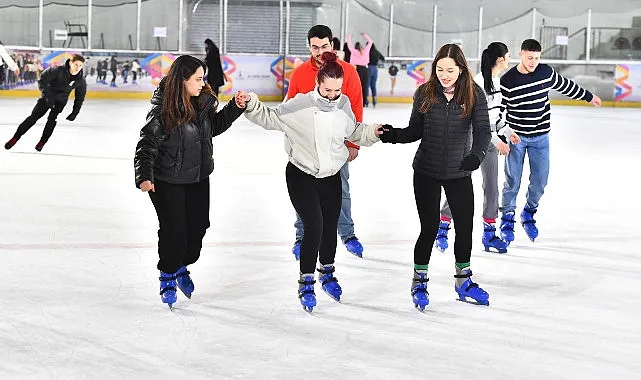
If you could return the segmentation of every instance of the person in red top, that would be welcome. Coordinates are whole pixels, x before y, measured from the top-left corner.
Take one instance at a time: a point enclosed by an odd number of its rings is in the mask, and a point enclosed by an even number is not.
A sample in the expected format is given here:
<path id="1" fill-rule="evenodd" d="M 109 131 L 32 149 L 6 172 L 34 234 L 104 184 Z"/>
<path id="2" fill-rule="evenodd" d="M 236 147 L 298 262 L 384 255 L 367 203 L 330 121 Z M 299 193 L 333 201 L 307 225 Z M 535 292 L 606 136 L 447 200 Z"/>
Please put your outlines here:
<path id="1" fill-rule="evenodd" d="M 308 32 L 308 42 L 311 54 L 310 59 L 296 68 L 290 77 L 287 95 L 288 100 L 300 93 L 304 94 L 313 90 L 316 85 L 316 79 L 319 68 L 322 64 L 321 55 L 325 52 L 333 51 L 332 40 L 333 36 L 330 28 L 324 25 L 315 25 Z M 351 217 L 351 200 L 348 181 L 349 177 L 348 162 L 339 170 L 342 182 L 342 198 L 341 211 L 338 223 L 338 233 L 347 250 L 358 257 L 362 257 L 363 246 L 355 235 L 353 221 Z M 361 83 L 355 68 L 349 63 L 339 60 L 344 72 L 344 78 L 341 92 L 348 97 L 357 122 L 362 122 L 363 110 L 363 103 Z M 304 231 L 302 222 L 298 214 L 295 225 L 296 229 L 296 240 L 292 252 L 298 261 L 300 256 L 300 247 Z M 359 146 L 346 141 L 349 152 L 349 162 L 357 157 Z"/>

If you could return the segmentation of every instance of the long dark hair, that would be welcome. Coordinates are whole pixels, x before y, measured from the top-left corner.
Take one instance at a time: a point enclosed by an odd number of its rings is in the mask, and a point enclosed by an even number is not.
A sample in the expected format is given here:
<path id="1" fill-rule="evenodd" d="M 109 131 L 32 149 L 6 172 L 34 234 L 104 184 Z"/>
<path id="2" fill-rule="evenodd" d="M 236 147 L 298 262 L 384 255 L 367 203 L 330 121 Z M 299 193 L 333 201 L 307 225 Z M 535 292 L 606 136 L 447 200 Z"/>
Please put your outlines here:
<path id="1" fill-rule="evenodd" d="M 420 108 L 420 112 L 425 113 L 435 104 L 440 102 L 439 97 L 442 92 L 442 86 L 439 81 L 436 72 L 437 65 L 438 61 L 444 58 L 452 58 L 461 71 L 459 76 L 455 84 L 455 89 L 453 98 L 456 103 L 464 107 L 462 117 L 469 118 L 471 115 L 473 106 L 475 99 L 474 82 L 465 57 L 460 47 L 455 44 L 446 44 L 441 47 L 436 55 L 432 64 L 431 74 L 423 89 L 423 100 Z"/>
<path id="2" fill-rule="evenodd" d="M 173 63 L 167 75 L 161 82 L 161 87 L 163 95 L 162 102 L 163 106 L 161 116 L 164 126 L 165 132 L 170 133 L 176 128 L 188 122 L 196 119 L 196 111 L 190 95 L 185 90 L 184 85 L 184 81 L 188 80 L 197 70 L 200 67 L 206 70 L 206 66 L 204 62 L 194 56 L 184 55 L 177 58 Z M 204 108 L 204 97 L 208 95 L 215 97 L 209 85 L 205 84 L 195 102 L 197 107 Z M 217 101 L 214 101 L 211 112 L 215 112 L 217 105 Z"/>
<path id="3" fill-rule="evenodd" d="M 489 95 L 495 92 L 496 90 L 493 83 L 492 76 L 492 70 L 496 63 L 497 59 L 503 57 L 508 53 L 508 49 L 507 45 L 501 42 L 491 42 L 482 54 L 481 63 L 481 71 L 484 81 L 484 91 Z"/>

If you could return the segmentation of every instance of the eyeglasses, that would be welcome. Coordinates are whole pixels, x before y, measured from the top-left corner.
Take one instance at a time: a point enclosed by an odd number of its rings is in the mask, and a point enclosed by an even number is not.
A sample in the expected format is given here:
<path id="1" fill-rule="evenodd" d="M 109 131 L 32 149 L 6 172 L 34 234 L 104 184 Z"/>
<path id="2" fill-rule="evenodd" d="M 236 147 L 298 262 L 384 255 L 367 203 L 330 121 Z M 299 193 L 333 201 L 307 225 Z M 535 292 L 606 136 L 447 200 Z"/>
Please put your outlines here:
<path id="1" fill-rule="evenodd" d="M 329 44 L 325 44 L 320 47 L 313 45 L 311 47 L 312 52 L 318 53 L 317 52 L 321 51 L 325 52 L 326 51 L 330 51 L 332 50 L 332 46 Z"/>

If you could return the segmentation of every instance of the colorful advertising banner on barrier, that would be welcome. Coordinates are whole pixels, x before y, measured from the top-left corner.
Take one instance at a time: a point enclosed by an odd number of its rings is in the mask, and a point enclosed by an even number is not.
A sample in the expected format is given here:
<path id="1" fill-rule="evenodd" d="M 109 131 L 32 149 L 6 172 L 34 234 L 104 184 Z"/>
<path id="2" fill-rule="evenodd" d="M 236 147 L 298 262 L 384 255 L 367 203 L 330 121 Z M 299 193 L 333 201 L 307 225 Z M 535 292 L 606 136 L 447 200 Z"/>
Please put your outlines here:
<path id="1" fill-rule="evenodd" d="M 124 92 L 141 93 L 152 93 L 177 56 L 165 53 L 144 54 L 126 53 L 96 53 L 86 55 L 85 72 L 89 92 L 112 92 L 116 94 Z M 269 96 L 271 100 L 277 100 L 287 92 L 291 75 L 294 69 L 309 57 L 286 57 L 275 55 L 222 55 L 222 65 L 227 82 L 220 89 L 220 94 L 231 95 L 238 90 L 252 91 L 262 96 Z M 580 85 L 598 94 L 602 99 L 629 102 L 641 102 L 641 66 L 627 65 L 622 64 L 597 66 L 563 65 L 554 68 L 562 74 L 574 80 Z M 432 62 L 427 60 L 407 61 L 384 62 L 378 66 L 378 71 L 372 76 L 376 81 L 375 89 L 379 100 L 394 101 L 393 98 L 409 101 L 420 84 L 424 83 L 431 69 Z M 6 69 L 0 71 L 0 90 L 37 90 L 37 81 L 41 71 L 52 65 L 61 65 L 76 52 L 60 50 L 41 54 L 31 51 L 14 51 L 10 52 L 15 61 L 19 64 L 20 72 L 16 73 Z M 553 99 L 566 97 L 553 91 L 549 94 Z M 373 90 L 370 85 L 368 92 L 371 97 Z"/>
<path id="2" fill-rule="evenodd" d="M 622 65 L 616 65 L 615 82 L 615 101 L 641 102 L 641 65 Z"/>

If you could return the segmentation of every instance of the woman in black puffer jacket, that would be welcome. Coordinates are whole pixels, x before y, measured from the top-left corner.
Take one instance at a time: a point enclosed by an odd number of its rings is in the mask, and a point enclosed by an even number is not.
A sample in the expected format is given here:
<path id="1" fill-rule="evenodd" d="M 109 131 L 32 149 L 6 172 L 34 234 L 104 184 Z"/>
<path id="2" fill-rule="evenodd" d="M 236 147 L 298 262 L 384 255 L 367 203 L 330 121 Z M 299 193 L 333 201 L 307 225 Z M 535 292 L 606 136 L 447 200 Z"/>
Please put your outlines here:
<path id="1" fill-rule="evenodd" d="M 220 112 L 216 112 L 218 102 L 211 89 L 203 80 L 206 65 L 197 58 L 185 55 L 175 59 L 168 74 L 160 83 L 151 100 L 153 106 L 141 131 L 134 160 L 136 186 L 144 192 L 148 192 L 156 210 L 160 225 L 158 245 L 161 299 L 171 307 L 176 300 L 176 284 L 189 299 L 195 288 L 186 267 L 198 260 L 202 246 L 202 240 L 209 225 L 209 204 L 210 200 L 209 177 L 214 167 L 212 138 L 226 131 L 245 109 L 244 93 L 239 92 Z"/>
<path id="2" fill-rule="evenodd" d="M 447 44 L 441 48 L 433 61 L 431 75 L 427 82 L 419 87 L 414 96 L 414 102 L 408 128 L 388 128 L 380 138 L 382 142 L 399 143 L 408 143 L 421 140 L 413 162 L 414 174 L 414 192 L 421 225 L 421 231 L 414 250 L 414 275 L 411 289 L 414 305 L 422 311 L 429 302 L 426 285 L 428 278 L 427 272 L 432 246 L 438 230 L 441 188 L 444 188 L 455 222 L 456 239 L 454 248 L 456 262 L 455 289 L 460 299 L 465 300 L 467 296 L 482 304 L 489 304 L 489 295 L 471 280 L 470 259 L 471 255 L 474 203 L 471 172 L 478 169 L 485 156 L 491 136 L 486 98 L 484 92 L 474 81 L 462 51 L 457 45 Z"/>

